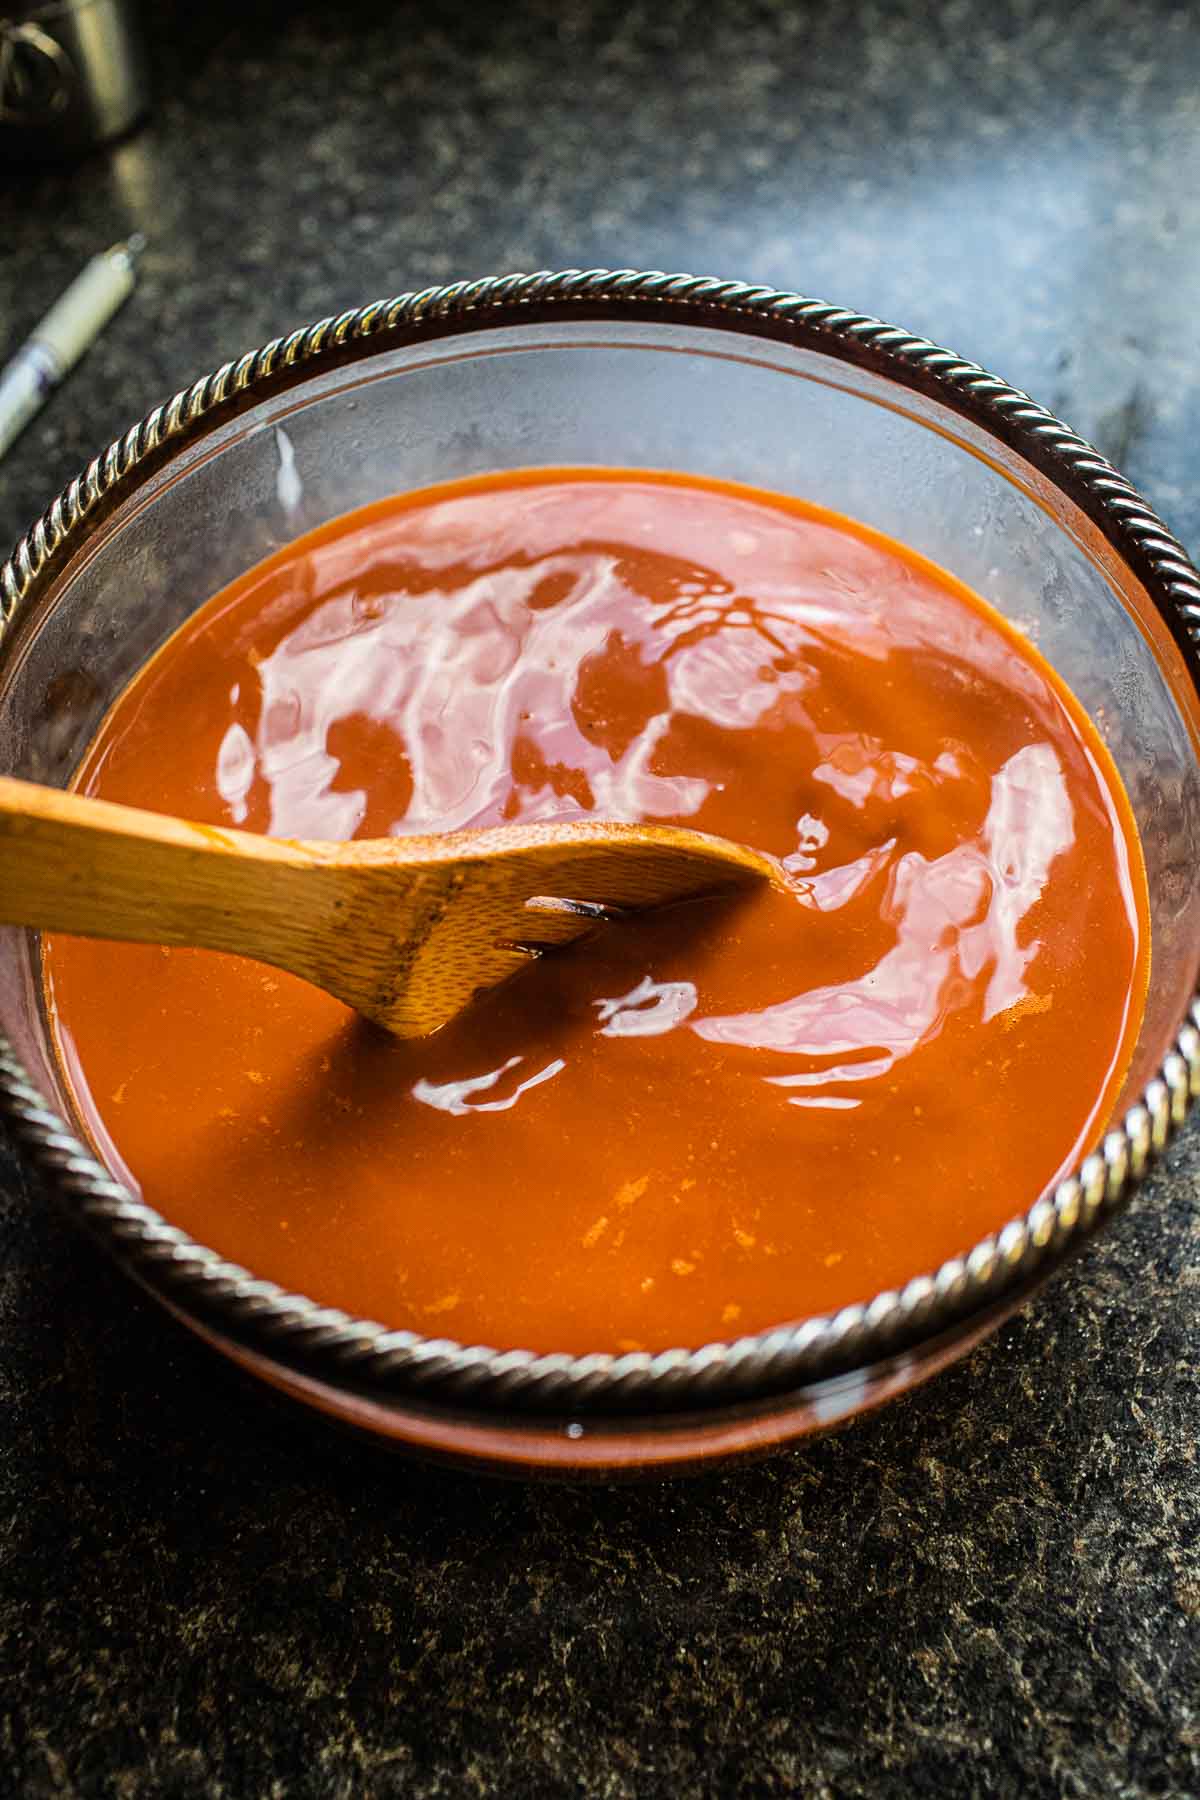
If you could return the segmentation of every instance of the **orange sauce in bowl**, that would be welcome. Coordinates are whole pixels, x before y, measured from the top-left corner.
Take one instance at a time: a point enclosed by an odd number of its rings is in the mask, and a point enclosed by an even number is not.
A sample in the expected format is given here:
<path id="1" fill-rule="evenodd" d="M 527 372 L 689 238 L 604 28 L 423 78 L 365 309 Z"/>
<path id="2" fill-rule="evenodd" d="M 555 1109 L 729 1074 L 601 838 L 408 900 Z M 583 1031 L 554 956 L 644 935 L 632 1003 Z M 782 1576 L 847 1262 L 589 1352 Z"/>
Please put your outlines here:
<path id="1" fill-rule="evenodd" d="M 931 1269 L 1026 1207 L 1096 1141 L 1117 1098 L 1140 1023 L 1150 953 L 1144 870 L 1128 802 L 1093 725 L 1037 652 L 975 595 L 897 543 L 798 501 L 696 478 L 620 471 L 550 470 L 474 479 L 381 502 L 316 530 L 236 581 L 185 624 L 117 701 L 78 772 L 79 789 L 106 798 L 287 837 L 347 838 L 584 816 L 678 822 L 745 841 L 779 859 L 787 885 L 645 914 L 540 962 L 427 1040 L 394 1041 L 293 977 L 208 952 L 48 938 L 44 978 L 61 1058 L 82 1119 L 101 1155 L 170 1220 L 256 1274 L 386 1324 L 464 1341 L 577 1352 L 696 1345 L 836 1308 Z"/>

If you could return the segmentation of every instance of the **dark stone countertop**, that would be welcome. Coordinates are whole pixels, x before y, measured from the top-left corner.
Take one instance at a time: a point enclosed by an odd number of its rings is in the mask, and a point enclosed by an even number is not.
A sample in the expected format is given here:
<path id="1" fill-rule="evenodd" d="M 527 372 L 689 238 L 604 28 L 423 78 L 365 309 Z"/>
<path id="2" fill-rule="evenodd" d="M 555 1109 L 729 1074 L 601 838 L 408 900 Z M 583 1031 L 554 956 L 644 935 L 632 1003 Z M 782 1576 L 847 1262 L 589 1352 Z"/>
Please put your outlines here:
<path id="1" fill-rule="evenodd" d="M 977 1795 L 1194 1796 L 1200 1793 L 1199 1136 L 1194 1126 L 1109 1236 L 969 1361 L 875 1418 L 750 1470 L 649 1489 L 525 1489 L 382 1459 L 317 1436 L 249 1390 L 145 1303 L 0 1162 L 0 1789 L 19 1795 Z M 218 362 L 286 328 L 381 293 L 494 270 L 601 263 L 693 268 L 804 288 L 948 342 L 1033 392 L 1122 464 L 1194 550 L 1200 545 L 1200 21 L 1188 4 L 848 0 L 842 5 L 563 0 L 490 8 L 349 4 L 338 10 L 220 0 L 149 9 L 160 100 L 143 135 L 66 173 L 0 176 L 0 337 L 13 347 L 92 251 L 138 227 L 151 238 L 137 294 L 0 469 L 0 536 L 7 544 L 86 459 L 152 404 Z"/>

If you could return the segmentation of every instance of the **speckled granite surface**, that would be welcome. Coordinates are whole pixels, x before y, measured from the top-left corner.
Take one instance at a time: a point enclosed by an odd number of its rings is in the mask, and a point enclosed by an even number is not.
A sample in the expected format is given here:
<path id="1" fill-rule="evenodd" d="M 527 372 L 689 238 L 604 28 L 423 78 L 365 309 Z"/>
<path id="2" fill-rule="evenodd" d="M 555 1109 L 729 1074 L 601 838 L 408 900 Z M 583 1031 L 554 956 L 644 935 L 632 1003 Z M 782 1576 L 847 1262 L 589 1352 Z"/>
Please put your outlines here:
<path id="1" fill-rule="evenodd" d="M 20 1795 L 259 1796 L 1156 1795 L 1200 1795 L 1200 1214 L 1200 1136 L 1193 1127 L 1126 1217 L 1028 1312 L 957 1370 L 876 1418 L 756 1469 L 657 1489 L 529 1490 L 418 1468 L 319 1440 L 230 1377 L 140 1300 L 0 1164 L 0 1789 Z M 494 10 L 352 3 L 338 10 L 216 2 L 152 8 L 160 101 L 153 127 L 117 152 L 64 174 L 0 176 L 0 344 L 15 342 L 93 250 L 137 227 L 152 238 L 138 294 L 0 470 L 0 536 L 6 543 L 94 451 L 156 401 L 216 362 L 296 323 L 403 286 L 506 268 L 602 263 L 697 268 L 804 288 L 940 338 L 1030 389 L 1118 460 L 1191 546 L 1200 549 L 1200 22 L 1189 5 L 1000 3 L 796 5 L 549 1 Z"/>

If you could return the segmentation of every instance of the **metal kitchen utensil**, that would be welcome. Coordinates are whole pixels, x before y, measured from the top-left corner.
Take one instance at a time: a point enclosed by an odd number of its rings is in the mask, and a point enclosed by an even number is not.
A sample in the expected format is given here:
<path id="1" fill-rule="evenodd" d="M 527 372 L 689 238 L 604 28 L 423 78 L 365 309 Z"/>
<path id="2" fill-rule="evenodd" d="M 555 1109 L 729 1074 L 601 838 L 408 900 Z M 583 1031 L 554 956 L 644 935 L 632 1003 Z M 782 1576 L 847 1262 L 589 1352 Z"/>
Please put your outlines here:
<path id="1" fill-rule="evenodd" d="M 9 6 L 0 16 L 0 162 L 15 164 L 68 159 L 124 135 L 142 118 L 148 106 L 149 88 L 136 8 L 130 0 L 43 0 L 43 4 Z"/>

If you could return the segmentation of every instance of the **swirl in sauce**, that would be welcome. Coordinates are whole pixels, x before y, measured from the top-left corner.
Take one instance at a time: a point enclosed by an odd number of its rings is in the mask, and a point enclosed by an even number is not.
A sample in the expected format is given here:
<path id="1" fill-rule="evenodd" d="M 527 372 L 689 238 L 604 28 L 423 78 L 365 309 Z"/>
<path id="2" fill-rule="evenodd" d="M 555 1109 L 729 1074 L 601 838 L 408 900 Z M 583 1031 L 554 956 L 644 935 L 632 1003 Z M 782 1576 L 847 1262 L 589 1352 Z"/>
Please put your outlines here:
<path id="1" fill-rule="evenodd" d="M 1139 1023 L 1149 958 L 1144 873 L 1127 803 L 1092 725 L 1036 652 L 968 591 L 894 542 L 792 500 L 697 479 L 614 471 L 537 471 L 463 482 L 374 505 L 302 538 L 210 601 L 116 702 L 77 779 L 87 793 L 285 836 L 347 838 L 593 815 L 681 822 L 748 842 L 782 860 L 793 887 L 689 904 L 619 925 L 530 969 L 429 1040 L 394 1042 L 290 976 L 208 953 L 51 938 L 44 964 L 61 1053 L 85 1123 L 106 1159 L 170 1219 L 256 1273 L 357 1313 L 439 1337 L 569 1351 L 699 1344 L 858 1301 L 938 1264 L 1031 1203 L 1097 1136 L 1117 1095 Z"/>

